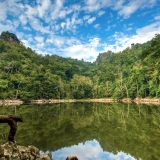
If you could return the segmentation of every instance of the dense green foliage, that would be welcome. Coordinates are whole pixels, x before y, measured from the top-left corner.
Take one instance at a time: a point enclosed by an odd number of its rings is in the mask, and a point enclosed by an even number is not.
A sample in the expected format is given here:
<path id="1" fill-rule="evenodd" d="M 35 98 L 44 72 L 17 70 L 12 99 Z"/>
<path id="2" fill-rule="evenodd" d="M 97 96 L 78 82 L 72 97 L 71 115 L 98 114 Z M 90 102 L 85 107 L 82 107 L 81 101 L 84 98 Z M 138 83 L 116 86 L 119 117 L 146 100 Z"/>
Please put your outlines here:
<path id="1" fill-rule="evenodd" d="M 0 114 L 13 114 L 22 115 L 24 122 L 22 123 L 18 123 L 18 130 L 15 138 L 18 144 L 25 145 L 23 146 L 33 145 L 37 147 L 42 151 L 55 151 L 62 148 L 67 147 L 91 140 L 96 139 L 100 144 L 104 151 L 115 153 L 122 151 L 131 155 L 137 159 L 150 160 L 159 159 L 160 155 L 159 149 L 160 147 L 160 143 L 159 139 L 160 133 L 160 108 L 156 106 L 152 105 L 143 105 L 116 103 L 109 104 L 97 103 L 68 103 L 66 104 L 62 103 L 60 104 L 44 105 L 40 106 L 34 105 L 23 105 L 19 107 L 0 107 Z M 9 131 L 9 126 L 6 124 L 0 124 L 0 143 L 2 144 L 6 142 Z"/>
<path id="2" fill-rule="evenodd" d="M 99 54 L 96 61 L 94 63 L 86 62 L 82 60 L 80 61 L 76 59 L 66 58 L 54 55 L 47 55 L 43 56 L 36 53 L 32 50 L 24 46 L 17 38 L 14 34 L 7 32 L 2 32 L 0 39 L 0 99 L 19 99 L 26 100 L 30 99 L 53 98 L 58 98 L 65 99 L 74 98 L 78 99 L 85 98 L 93 98 L 108 97 L 121 98 L 126 97 L 130 98 L 141 97 L 160 97 L 160 35 L 158 34 L 149 42 L 142 44 L 132 44 L 131 48 L 128 48 L 123 51 L 118 53 L 108 52 Z"/>

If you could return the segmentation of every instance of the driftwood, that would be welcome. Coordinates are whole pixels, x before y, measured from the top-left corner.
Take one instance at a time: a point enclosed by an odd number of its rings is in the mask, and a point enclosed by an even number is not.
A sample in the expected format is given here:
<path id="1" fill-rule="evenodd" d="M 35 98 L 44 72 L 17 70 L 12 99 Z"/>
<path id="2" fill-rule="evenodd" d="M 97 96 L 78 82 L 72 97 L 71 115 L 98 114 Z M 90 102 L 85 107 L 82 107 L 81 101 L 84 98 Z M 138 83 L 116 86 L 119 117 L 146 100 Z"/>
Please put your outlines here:
<path id="1" fill-rule="evenodd" d="M 0 123 L 8 123 L 8 124 L 10 127 L 10 131 L 8 137 L 8 141 L 15 142 L 14 137 L 16 133 L 17 129 L 17 122 L 22 122 L 22 120 L 23 122 L 22 117 L 13 115 L 0 115 Z"/>

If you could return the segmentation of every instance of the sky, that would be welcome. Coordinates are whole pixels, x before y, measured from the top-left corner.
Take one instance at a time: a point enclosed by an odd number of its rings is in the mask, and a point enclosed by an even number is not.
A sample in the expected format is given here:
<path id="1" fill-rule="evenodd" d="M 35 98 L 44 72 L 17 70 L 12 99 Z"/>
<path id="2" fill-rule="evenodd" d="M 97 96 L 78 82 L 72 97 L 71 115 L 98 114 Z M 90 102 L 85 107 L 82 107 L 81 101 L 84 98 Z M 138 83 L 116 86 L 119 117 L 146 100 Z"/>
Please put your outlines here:
<path id="1" fill-rule="evenodd" d="M 100 145 L 98 141 L 94 139 L 94 140 L 87 141 L 84 143 L 80 143 L 76 145 L 74 145 L 70 147 L 66 147 L 58 150 L 54 152 L 52 152 L 52 157 L 53 159 L 64 160 L 66 157 L 71 156 L 77 156 L 78 159 L 83 160 L 135 160 L 135 158 L 129 154 L 122 152 L 123 151 L 118 152 L 115 154 L 105 151 L 104 152 Z"/>
<path id="2" fill-rule="evenodd" d="M 58 55 L 64 57 L 68 57 L 80 60 L 90 61 L 91 62 L 95 61 L 99 54 L 110 50 L 116 53 L 123 50 L 128 47 L 130 47 L 132 43 L 143 43 L 153 38 L 155 34 L 160 33 L 160 0 L 0 0 L 0 33 L 4 31 L 8 31 L 17 35 L 18 39 L 22 41 L 25 46 L 29 47 L 39 54 L 46 55 Z"/>

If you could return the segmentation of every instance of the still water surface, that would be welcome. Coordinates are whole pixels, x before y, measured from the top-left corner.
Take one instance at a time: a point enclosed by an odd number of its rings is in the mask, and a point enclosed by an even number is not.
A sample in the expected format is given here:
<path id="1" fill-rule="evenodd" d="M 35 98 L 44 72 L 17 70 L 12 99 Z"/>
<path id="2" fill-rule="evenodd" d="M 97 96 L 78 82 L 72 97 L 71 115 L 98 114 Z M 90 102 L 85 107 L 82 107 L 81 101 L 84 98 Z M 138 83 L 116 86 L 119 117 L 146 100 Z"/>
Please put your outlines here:
<path id="1" fill-rule="evenodd" d="M 160 106 L 148 105 L 125 104 L 117 103 L 110 104 L 96 103 L 60 103 L 62 104 L 40 105 L 27 105 L 7 107 L 0 107 L 0 114 L 10 114 L 23 115 L 24 123 L 18 123 L 18 130 L 16 136 L 17 143 L 24 146 L 33 145 L 40 149 L 43 152 L 52 152 L 53 160 L 65 160 L 66 157 L 70 155 L 75 155 L 81 160 L 136 160 L 134 159 L 149 160 L 151 159 L 156 160 L 160 159 L 160 154 L 159 150 L 160 146 Z M 9 130 L 9 126 L 6 124 L 0 124 L 0 144 L 6 143 Z"/>

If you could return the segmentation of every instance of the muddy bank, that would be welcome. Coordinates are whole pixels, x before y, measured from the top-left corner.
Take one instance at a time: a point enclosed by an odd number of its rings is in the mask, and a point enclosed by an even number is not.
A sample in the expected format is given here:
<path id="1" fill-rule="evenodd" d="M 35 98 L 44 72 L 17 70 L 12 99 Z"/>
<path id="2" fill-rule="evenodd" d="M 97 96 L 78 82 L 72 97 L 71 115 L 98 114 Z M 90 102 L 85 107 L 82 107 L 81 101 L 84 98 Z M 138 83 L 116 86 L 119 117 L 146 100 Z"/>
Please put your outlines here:
<path id="1" fill-rule="evenodd" d="M 20 105 L 24 103 L 22 100 L 0 100 L 0 104 L 1 106 L 4 105 L 8 106 L 11 105 Z"/>
<path id="2" fill-rule="evenodd" d="M 93 99 L 87 100 L 85 101 L 94 102 L 100 102 L 107 103 L 118 102 L 129 103 L 144 104 L 155 104 L 160 105 L 160 99 L 156 98 L 137 98 L 133 99 L 129 98 L 118 99 L 108 98 L 101 98 L 99 99 Z"/>
<path id="3" fill-rule="evenodd" d="M 31 100 L 26 101 L 18 100 L 0 100 L 0 106 L 4 106 L 7 105 L 5 106 L 13 105 L 30 104 L 44 104 L 61 103 L 65 103 L 82 102 L 96 102 L 107 103 L 118 102 L 129 103 L 146 104 L 154 104 L 159 105 L 160 103 L 160 99 L 158 98 L 137 98 L 133 99 L 129 98 L 118 99 L 112 98 L 98 98 L 96 99 L 50 99 L 46 100 L 48 99 Z"/>
<path id="4" fill-rule="evenodd" d="M 34 100 L 26 101 L 26 103 L 34 103 L 38 104 L 49 103 L 64 103 L 71 102 L 75 102 L 78 100 L 72 99 L 47 99 L 49 100 L 45 99 L 41 99 L 39 100 Z"/>

